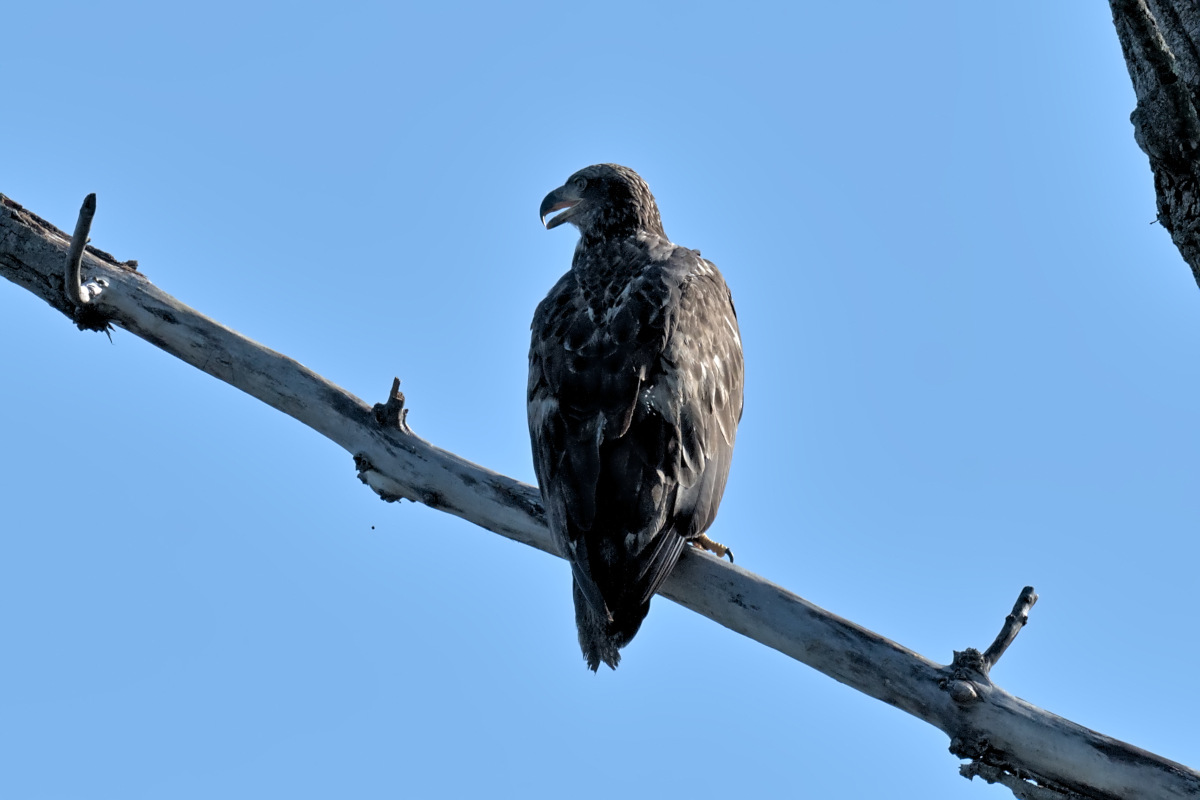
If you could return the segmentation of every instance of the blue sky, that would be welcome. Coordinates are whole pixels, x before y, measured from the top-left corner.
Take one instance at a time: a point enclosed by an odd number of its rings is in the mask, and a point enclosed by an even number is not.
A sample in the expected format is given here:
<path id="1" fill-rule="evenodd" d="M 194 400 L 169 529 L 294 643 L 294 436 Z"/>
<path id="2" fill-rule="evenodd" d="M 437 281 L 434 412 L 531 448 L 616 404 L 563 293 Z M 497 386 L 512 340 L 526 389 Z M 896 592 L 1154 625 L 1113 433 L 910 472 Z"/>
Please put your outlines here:
<path id="1" fill-rule="evenodd" d="M 260 5 L 18 4 L 5 10 L 0 191 L 68 230 L 87 191 L 100 197 L 92 240 L 185 302 L 374 402 L 401 376 L 414 430 L 434 443 L 518 479 L 533 481 L 523 406 L 531 311 L 570 262 L 574 231 L 540 229 L 538 202 L 578 167 L 609 160 L 637 168 L 657 194 L 668 235 L 718 263 L 734 292 L 747 353 L 746 407 L 728 491 L 712 535 L 733 545 L 741 565 L 937 661 L 990 640 L 1025 583 L 1041 593 L 1031 623 L 992 675 L 1002 687 L 1050 711 L 1194 767 L 1200 766 L 1200 686 L 1186 677 L 1195 663 L 1200 465 L 1200 290 L 1155 218 L 1151 176 L 1127 118 L 1135 101 L 1104 3 L 859 3 L 849 19 L 832 4 L 562 4 Z M 770 796 L 935 798 L 1010 797 L 1008 791 L 962 780 L 943 733 L 661 599 L 615 673 L 590 674 L 579 660 L 566 564 L 421 506 L 384 504 L 355 479 L 351 456 L 308 429 L 125 333 L 84 335 L 33 296 L 0 282 L 0 416 L 0 632 L 0 796 L 25 798 Z"/>

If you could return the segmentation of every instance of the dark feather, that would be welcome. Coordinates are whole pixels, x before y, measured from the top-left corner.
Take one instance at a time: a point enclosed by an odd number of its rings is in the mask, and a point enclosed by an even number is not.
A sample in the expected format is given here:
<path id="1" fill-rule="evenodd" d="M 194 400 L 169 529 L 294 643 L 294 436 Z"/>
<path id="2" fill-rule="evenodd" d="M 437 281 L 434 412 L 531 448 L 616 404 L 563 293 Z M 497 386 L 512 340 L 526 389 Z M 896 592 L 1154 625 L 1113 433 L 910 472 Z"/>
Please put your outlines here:
<path id="1" fill-rule="evenodd" d="M 650 600 L 676 564 L 688 539 L 699 536 L 712 524 L 724 490 L 742 406 L 743 363 L 736 317 L 729 292 L 717 268 L 696 252 L 668 242 L 652 197 L 640 178 L 627 168 L 602 165 L 581 171 L 543 205 L 564 196 L 580 175 L 587 181 L 571 220 L 581 228 L 581 239 L 571 268 L 538 306 L 533 321 L 528 394 L 529 418 L 535 468 L 551 528 L 572 566 L 580 642 L 591 669 L 602 661 L 615 668 L 619 649 L 632 639 L 648 610 Z"/>

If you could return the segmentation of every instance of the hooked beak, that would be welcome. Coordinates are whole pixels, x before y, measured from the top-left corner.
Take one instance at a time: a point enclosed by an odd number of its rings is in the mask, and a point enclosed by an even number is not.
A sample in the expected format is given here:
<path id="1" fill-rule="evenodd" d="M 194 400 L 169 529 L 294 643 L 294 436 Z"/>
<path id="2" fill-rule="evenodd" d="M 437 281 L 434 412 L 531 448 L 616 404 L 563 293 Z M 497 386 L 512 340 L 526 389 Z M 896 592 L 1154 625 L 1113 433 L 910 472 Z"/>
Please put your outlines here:
<path id="1" fill-rule="evenodd" d="M 567 221 L 574 214 L 573 210 L 582 199 L 576 191 L 569 184 L 558 188 L 547 195 L 542 202 L 539 211 L 541 221 L 547 230 L 552 229 Z M 547 215 L 566 208 L 566 210 L 547 221 Z"/>

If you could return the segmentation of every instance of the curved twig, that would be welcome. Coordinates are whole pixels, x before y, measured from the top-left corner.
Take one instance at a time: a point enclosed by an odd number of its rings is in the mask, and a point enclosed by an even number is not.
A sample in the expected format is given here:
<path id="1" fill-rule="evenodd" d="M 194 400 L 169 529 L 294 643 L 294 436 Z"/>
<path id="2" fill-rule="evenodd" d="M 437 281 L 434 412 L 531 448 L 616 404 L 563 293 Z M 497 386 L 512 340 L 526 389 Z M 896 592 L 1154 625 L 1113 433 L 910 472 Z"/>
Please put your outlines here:
<path id="1" fill-rule="evenodd" d="M 1023 627 L 1027 624 L 1030 609 L 1037 602 L 1038 596 L 1032 586 L 1026 586 L 1022 591 L 1011 612 L 1006 618 L 1001 630 L 994 641 L 982 655 L 983 670 L 986 675 L 1013 642 Z"/>
<path id="2" fill-rule="evenodd" d="M 91 226 L 96 209 L 96 193 L 89 193 L 82 204 L 66 258 L 65 271 L 65 292 L 76 308 L 80 309 L 88 303 L 89 299 L 83 289 L 82 282 L 82 259 L 87 244 Z"/>

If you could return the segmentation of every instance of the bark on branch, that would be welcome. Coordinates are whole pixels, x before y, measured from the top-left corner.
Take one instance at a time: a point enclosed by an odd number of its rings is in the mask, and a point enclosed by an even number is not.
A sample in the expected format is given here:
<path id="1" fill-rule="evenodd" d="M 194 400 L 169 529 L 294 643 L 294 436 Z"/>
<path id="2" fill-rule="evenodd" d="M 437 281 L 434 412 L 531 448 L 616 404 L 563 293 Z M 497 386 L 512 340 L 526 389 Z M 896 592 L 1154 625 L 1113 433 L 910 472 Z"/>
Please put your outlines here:
<path id="1" fill-rule="evenodd" d="M 1016 698 L 991 682 L 986 671 L 1019 632 L 1036 597 L 1028 587 L 985 657 L 971 648 L 943 666 L 820 608 L 744 569 L 710 556 L 688 551 L 662 590 L 662 595 L 735 631 L 786 654 L 854 688 L 912 714 L 948 733 L 953 754 L 972 761 L 964 773 L 1007 784 L 1019 797 L 1200 798 L 1200 773 L 1063 719 Z M 93 291 L 88 303 L 115 325 L 284 412 L 342 446 L 354 457 L 362 478 L 385 498 L 415 500 L 555 555 L 537 489 L 471 463 L 416 437 L 404 423 L 403 398 L 394 384 L 391 399 L 377 410 L 289 358 L 263 347 L 195 311 L 154 286 L 129 263 L 90 247 L 84 251 L 83 279 Z M 71 319 L 74 311 L 63 266 L 72 238 L 0 194 L 0 274 L 38 295 Z"/>
<path id="2" fill-rule="evenodd" d="M 1114 23 L 1137 98 L 1137 105 L 1131 116 L 1136 142 L 1149 158 L 1157 197 L 1157 220 L 1165 227 L 1200 285 L 1200 113 L 1200 55 L 1197 44 L 1200 34 L 1200 11 L 1195 0 L 1110 0 Z"/>

